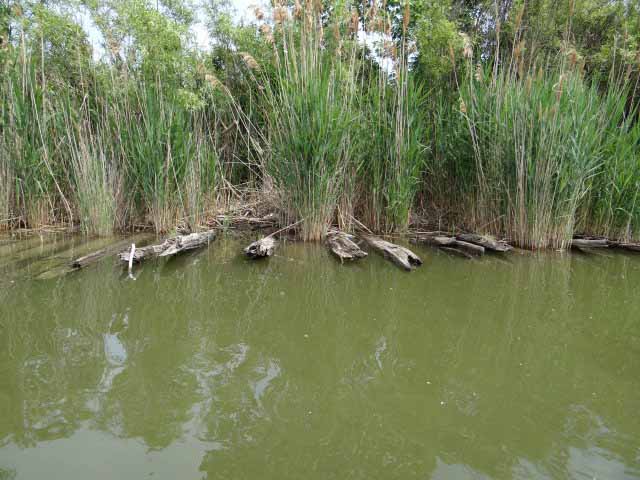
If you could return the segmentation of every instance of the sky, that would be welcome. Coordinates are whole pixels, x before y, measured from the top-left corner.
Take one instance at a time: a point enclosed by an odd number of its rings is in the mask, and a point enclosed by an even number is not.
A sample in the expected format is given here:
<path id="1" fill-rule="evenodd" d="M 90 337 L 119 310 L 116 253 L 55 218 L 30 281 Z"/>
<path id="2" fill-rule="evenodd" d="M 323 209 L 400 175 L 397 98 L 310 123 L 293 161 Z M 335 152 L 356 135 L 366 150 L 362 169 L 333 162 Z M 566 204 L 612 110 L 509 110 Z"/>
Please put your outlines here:
<path id="1" fill-rule="evenodd" d="M 78 21 L 86 31 L 93 50 L 93 58 L 98 61 L 103 58 L 105 53 L 104 46 L 104 40 L 99 30 L 93 22 L 89 13 L 86 9 L 78 9 Z M 232 19 L 237 24 L 241 22 L 248 22 L 254 19 L 253 10 L 257 5 L 264 9 L 268 8 L 265 0 L 230 0 L 230 4 L 232 9 Z M 202 12 L 196 14 L 197 19 L 191 27 L 192 38 L 199 50 L 208 51 L 211 45 L 210 38 L 203 16 Z M 360 32 L 359 37 L 360 41 L 373 47 L 376 41 L 380 40 L 379 35 L 364 34 L 364 32 Z M 381 67 L 388 72 L 393 71 L 393 62 L 387 58 L 378 58 Z"/>
<path id="2" fill-rule="evenodd" d="M 80 8 L 77 13 L 77 20 L 87 33 L 88 37 L 93 49 L 93 56 L 95 60 L 100 60 L 104 54 L 104 40 L 99 30 L 92 20 L 90 15 L 86 9 Z M 233 12 L 232 18 L 237 23 L 249 21 L 253 19 L 253 8 L 257 5 L 264 7 L 264 0 L 230 0 L 230 4 Z M 191 30 L 195 44 L 199 49 L 207 51 L 210 47 L 210 38 L 201 13 L 196 15 L 197 21 L 192 25 Z"/>

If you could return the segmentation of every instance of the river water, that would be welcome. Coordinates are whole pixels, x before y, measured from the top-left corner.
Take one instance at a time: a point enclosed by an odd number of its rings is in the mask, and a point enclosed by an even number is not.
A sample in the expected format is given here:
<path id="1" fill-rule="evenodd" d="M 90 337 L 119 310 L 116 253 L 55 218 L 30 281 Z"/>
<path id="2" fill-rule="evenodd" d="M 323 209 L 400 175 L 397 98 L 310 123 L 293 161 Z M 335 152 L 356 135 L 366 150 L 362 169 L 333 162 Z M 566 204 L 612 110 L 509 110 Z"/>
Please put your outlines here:
<path id="1" fill-rule="evenodd" d="M 356 264 L 340 265 L 321 245 L 289 243 L 280 246 L 275 257 L 254 263 L 240 256 L 242 242 L 222 238 L 204 250 L 135 267 L 132 278 L 110 258 L 78 272 L 65 274 L 57 268 L 75 255 L 95 247 L 75 237 L 35 238 L 27 240 L 0 239 L 0 479 L 500 479 L 640 479 L 640 256 L 609 252 L 591 255 L 563 253 L 490 255 L 471 261 L 423 247 L 412 247 L 425 261 L 421 268 L 408 274 L 374 254 Z"/>

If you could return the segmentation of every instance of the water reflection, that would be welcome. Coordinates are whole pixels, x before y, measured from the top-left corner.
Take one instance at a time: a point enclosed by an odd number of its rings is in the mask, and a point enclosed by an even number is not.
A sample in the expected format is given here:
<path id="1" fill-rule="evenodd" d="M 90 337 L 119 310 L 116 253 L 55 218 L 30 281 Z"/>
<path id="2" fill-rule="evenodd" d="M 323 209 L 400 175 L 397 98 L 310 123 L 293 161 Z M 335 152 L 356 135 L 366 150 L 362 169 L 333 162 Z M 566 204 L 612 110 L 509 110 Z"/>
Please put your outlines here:
<path id="1" fill-rule="evenodd" d="M 222 241 L 212 248 L 166 262 L 149 263 L 138 269 L 133 283 L 108 261 L 76 274 L 38 281 L 24 275 L 0 294 L 0 478 L 37 478 L 39 472 L 64 472 L 65 478 L 137 478 L 153 473 L 156 478 L 576 478 L 640 478 L 640 419 L 636 414 L 640 401 L 640 302 L 633 292 L 640 278 L 640 258 L 616 254 L 610 258 L 561 255 L 491 258 L 467 262 L 424 250 L 425 266 L 409 276 L 374 256 L 359 264 L 340 266 L 322 248 L 295 244 L 283 248 L 268 262 L 249 263 L 237 256 L 237 243 Z M 106 466 L 94 451 L 121 459 Z M 72 467 L 80 454 L 86 460 Z"/>

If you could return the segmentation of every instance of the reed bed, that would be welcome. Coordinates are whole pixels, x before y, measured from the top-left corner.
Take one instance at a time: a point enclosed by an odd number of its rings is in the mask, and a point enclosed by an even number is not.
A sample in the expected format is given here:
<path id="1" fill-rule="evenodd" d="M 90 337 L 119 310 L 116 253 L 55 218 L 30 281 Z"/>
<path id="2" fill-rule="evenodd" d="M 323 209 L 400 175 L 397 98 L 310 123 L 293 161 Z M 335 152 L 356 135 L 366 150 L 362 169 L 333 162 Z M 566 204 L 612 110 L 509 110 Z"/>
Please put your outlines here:
<path id="1" fill-rule="evenodd" d="M 324 4 L 309 0 L 289 6 L 275 5 L 269 15 L 257 11 L 254 30 L 230 47 L 219 46 L 214 62 L 200 61 L 188 77 L 135 64 L 78 63 L 66 77 L 59 69 L 47 69 L 47 62 L 25 38 L 4 53 L 9 57 L 0 86 L 0 228 L 70 224 L 97 236 L 143 226 L 163 233 L 179 226 L 192 230 L 205 222 L 220 196 L 240 198 L 242 190 L 268 199 L 287 225 L 301 220 L 301 238 L 320 241 L 333 224 L 349 230 L 354 219 L 379 233 L 406 232 L 411 226 L 418 203 L 422 209 L 420 222 L 436 223 L 442 228 L 470 230 L 505 238 L 524 248 L 565 248 L 576 233 L 640 241 L 640 129 L 630 77 L 602 79 L 589 77 L 564 43 L 558 60 L 525 59 L 520 34 L 516 32 L 513 53 L 475 56 L 470 38 L 462 35 L 461 60 L 452 48 L 452 83 L 427 84 L 411 67 L 414 50 L 408 1 L 391 9 L 384 2 Z"/>
<path id="2" fill-rule="evenodd" d="M 465 228 L 508 238 L 523 248 L 566 248 L 575 233 L 601 234 L 631 238 L 637 225 L 637 208 L 635 204 L 635 188 L 638 177 L 638 131 L 633 112 L 629 112 L 627 89 L 616 82 L 611 82 L 603 95 L 596 82 L 588 83 L 579 71 L 567 68 L 562 70 L 534 69 L 526 72 L 487 68 L 473 70 L 460 86 L 457 109 L 444 104 L 438 121 L 433 170 L 445 171 L 436 180 L 445 184 L 430 184 L 430 190 L 440 198 L 447 197 L 448 208 L 456 212 L 456 221 Z"/>
<path id="3" fill-rule="evenodd" d="M 351 45 L 343 49 L 343 56 L 328 49 L 323 35 L 322 18 L 315 5 L 309 2 L 292 16 L 285 7 L 276 7 L 274 11 L 276 30 L 268 41 L 273 42 L 275 67 L 275 78 L 271 79 L 260 73 L 258 66 L 249 54 L 243 55 L 248 68 L 255 72 L 254 78 L 264 91 L 263 104 L 267 124 L 266 141 L 266 157 L 263 162 L 265 172 L 280 193 L 288 223 L 304 219 L 301 229 L 304 240 L 317 240 L 323 237 L 334 218 L 339 202 L 345 191 L 345 182 L 355 150 L 353 134 L 357 119 L 354 106 L 356 102 L 355 67 L 355 47 Z"/>
<path id="4" fill-rule="evenodd" d="M 0 168 L 1 219 L 5 224 L 33 228 L 53 224 L 79 225 L 86 234 L 106 235 L 138 225 L 148 225 L 158 232 L 166 232 L 179 224 L 191 228 L 203 223 L 207 211 L 213 208 L 219 171 L 215 115 L 189 110 L 159 81 L 150 84 L 139 78 L 115 78 L 113 70 L 81 88 L 47 84 L 53 82 L 23 50 L 10 74 L 2 81 L 2 138 L 0 142 L 2 157 Z"/>

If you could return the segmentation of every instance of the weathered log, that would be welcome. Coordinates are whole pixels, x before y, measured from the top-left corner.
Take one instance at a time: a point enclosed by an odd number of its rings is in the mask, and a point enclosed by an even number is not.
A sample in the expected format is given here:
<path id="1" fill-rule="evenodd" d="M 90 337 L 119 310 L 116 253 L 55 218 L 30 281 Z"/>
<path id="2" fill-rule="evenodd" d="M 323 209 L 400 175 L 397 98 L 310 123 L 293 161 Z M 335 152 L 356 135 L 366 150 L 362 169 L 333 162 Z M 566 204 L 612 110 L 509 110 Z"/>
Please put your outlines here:
<path id="1" fill-rule="evenodd" d="M 342 263 L 345 260 L 354 260 L 366 257 L 367 253 L 362 250 L 354 240 L 353 236 L 337 230 L 333 230 L 328 233 L 326 242 L 331 252 L 339 258 Z"/>
<path id="2" fill-rule="evenodd" d="M 133 258 L 133 263 L 139 263 L 146 259 L 151 258 L 157 256 L 165 250 L 169 246 L 165 246 L 166 241 L 165 243 L 156 245 L 151 245 L 144 247 L 139 248 L 137 247 L 134 253 Z M 118 256 L 120 260 L 127 264 L 129 263 L 130 257 L 130 249 L 121 252 Z"/>
<path id="3" fill-rule="evenodd" d="M 442 249 L 446 248 L 450 250 L 455 249 L 463 251 L 464 254 L 482 255 L 486 252 L 483 246 L 473 243 L 457 239 L 458 238 L 442 235 L 419 235 L 416 239 L 416 241 L 436 246 Z"/>
<path id="4" fill-rule="evenodd" d="M 133 257 L 133 262 L 138 263 L 146 259 L 157 256 L 162 257 L 171 256 L 186 251 L 195 249 L 206 245 L 214 239 L 216 235 L 215 230 L 198 233 L 194 233 L 187 235 L 179 235 L 165 240 L 162 244 L 152 245 L 135 249 Z M 130 250 L 128 249 L 118 255 L 120 260 L 128 264 L 130 259 Z"/>
<path id="5" fill-rule="evenodd" d="M 278 218 L 275 214 L 271 213 L 261 217 L 253 217 L 246 215 L 218 215 L 208 223 L 210 227 L 216 226 L 224 226 L 244 227 L 250 229 L 262 229 L 276 226 Z"/>
<path id="6" fill-rule="evenodd" d="M 96 251 L 84 256 L 74 259 L 70 264 L 71 267 L 76 269 L 83 268 L 88 265 L 99 260 L 107 254 L 108 250 L 106 248 Z"/>
<path id="7" fill-rule="evenodd" d="M 409 271 L 422 264 L 422 260 L 412 252 L 406 248 L 386 241 L 374 236 L 363 236 L 368 245 L 380 252 L 387 258 L 389 259 L 399 266 Z"/>
<path id="8" fill-rule="evenodd" d="M 607 239 L 594 239 L 574 238 L 571 242 L 571 247 L 576 248 L 607 248 L 609 245 Z"/>
<path id="9" fill-rule="evenodd" d="M 468 259 L 473 259 L 473 256 L 463 250 L 456 248 L 444 246 L 443 245 L 440 249 L 450 254 Z"/>
<path id="10" fill-rule="evenodd" d="M 504 241 L 500 241 L 486 235 L 472 234 L 460 234 L 456 236 L 458 240 L 477 245 L 481 246 L 486 249 L 498 252 L 506 252 L 512 250 L 512 247 Z"/>
<path id="11" fill-rule="evenodd" d="M 485 247 L 468 242 L 456 239 L 456 241 L 451 245 L 454 247 L 462 250 L 473 255 L 482 256 L 485 252 Z"/>
<path id="12" fill-rule="evenodd" d="M 621 242 L 614 245 L 618 248 L 636 252 L 640 252 L 640 243 L 635 243 Z"/>
<path id="13" fill-rule="evenodd" d="M 102 246 L 104 247 L 97 250 L 71 260 L 71 261 L 68 265 L 73 269 L 80 269 L 98 261 L 104 257 L 110 255 L 119 251 L 123 248 L 132 243 L 146 243 L 150 240 L 151 236 L 143 233 L 124 239 L 120 239 L 115 241 L 106 239 L 95 246 Z M 90 250 L 82 248 L 85 252 Z M 110 243 L 105 246 L 105 241 Z"/>
<path id="14" fill-rule="evenodd" d="M 276 245 L 275 236 L 276 235 L 292 228 L 298 225 L 305 220 L 301 219 L 296 222 L 278 230 L 255 242 L 250 245 L 244 250 L 247 255 L 253 259 L 271 256 Z"/>
<path id="15" fill-rule="evenodd" d="M 456 238 L 443 235 L 418 235 L 416 238 L 416 242 L 424 243 L 441 247 L 446 246 L 450 246 L 456 243 Z"/>
<path id="16" fill-rule="evenodd" d="M 168 240 L 169 242 L 173 241 L 170 246 L 158 255 L 161 257 L 165 257 L 174 255 L 183 251 L 186 251 L 198 248 L 207 244 L 215 238 L 215 231 L 211 230 L 210 231 L 199 233 L 194 233 L 187 235 L 178 236 Z"/>
<path id="17" fill-rule="evenodd" d="M 268 257 L 272 255 L 276 246 L 276 240 L 271 236 L 267 236 L 252 243 L 244 249 L 245 254 L 249 257 L 253 259 L 262 258 Z"/>

